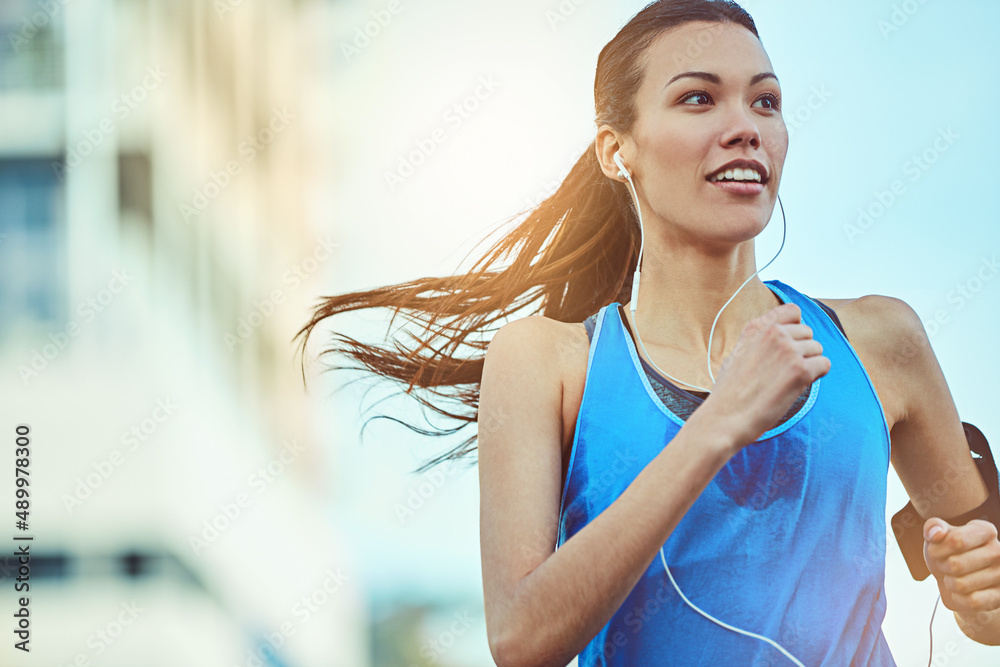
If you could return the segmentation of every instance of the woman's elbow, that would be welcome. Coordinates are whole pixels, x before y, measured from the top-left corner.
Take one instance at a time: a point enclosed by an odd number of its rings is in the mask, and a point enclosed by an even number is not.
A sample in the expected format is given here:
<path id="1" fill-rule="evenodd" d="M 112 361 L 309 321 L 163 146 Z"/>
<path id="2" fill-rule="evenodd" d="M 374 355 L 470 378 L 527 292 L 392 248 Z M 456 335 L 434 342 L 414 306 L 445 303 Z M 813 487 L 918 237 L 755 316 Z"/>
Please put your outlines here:
<path id="1" fill-rule="evenodd" d="M 487 636 L 490 650 L 497 667 L 522 667 L 527 665 L 525 651 L 528 638 L 524 637 L 511 623 L 497 618 L 491 619 L 487 618 Z"/>
<path id="2" fill-rule="evenodd" d="M 538 643 L 543 639 L 543 628 L 539 627 L 534 629 L 513 627 L 519 625 L 515 623 L 503 625 L 499 627 L 487 625 L 487 633 L 490 650 L 497 667 L 564 667 L 570 660 L 563 660 L 554 656 Z"/>

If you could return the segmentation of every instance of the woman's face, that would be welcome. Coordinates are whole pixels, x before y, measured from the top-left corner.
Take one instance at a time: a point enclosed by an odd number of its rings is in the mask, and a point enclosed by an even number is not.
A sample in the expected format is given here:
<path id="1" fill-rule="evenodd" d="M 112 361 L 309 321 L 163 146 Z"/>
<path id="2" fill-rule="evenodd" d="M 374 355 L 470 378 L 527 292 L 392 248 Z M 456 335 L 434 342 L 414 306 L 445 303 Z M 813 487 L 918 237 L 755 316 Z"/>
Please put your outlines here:
<path id="1" fill-rule="evenodd" d="M 714 246 L 727 246 L 755 237 L 766 226 L 774 206 L 789 138 L 780 110 L 780 90 L 768 57 L 758 39 L 741 25 L 692 22 L 661 35 L 648 47 L 645 78 L 637 94 L 637 119 L 620 152 L 633 175 L 641 196 L 655 215 L 668 222 L 666 232 L 703 240 Z M 742 173 L 730 165 L 734 161 L 744 161 Z"/>

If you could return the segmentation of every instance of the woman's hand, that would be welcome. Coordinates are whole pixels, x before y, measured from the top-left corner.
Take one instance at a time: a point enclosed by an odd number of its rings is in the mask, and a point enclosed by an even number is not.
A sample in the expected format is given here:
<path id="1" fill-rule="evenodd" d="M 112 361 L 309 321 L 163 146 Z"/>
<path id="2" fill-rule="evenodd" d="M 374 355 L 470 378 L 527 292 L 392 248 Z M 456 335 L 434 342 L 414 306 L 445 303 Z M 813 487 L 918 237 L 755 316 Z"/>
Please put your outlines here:
<path id="1" fill-rule="evenodd" d="M 958 612 L 976 612 L 1000 610 L 1000 543 L 996 526 L 987 521 L 975 519 L 962 526 L 952 526 L 940 518 L 929 518 L 924 525 L 924 557 L 930 571 L 936 577 L 943 604 L 949 609 Z"/>
<path id="2" fill-rule="evenodd" d="M 737 445 L 741 447 L 753 442 L 777 423 L 806 387 L 830 370 L 831 361 L 822 355 L 822 345 L 812 337 L 811 327 L 801 323 L 801 310 L 796 304 L 786 303 L 751 321 L 745 326 L 731 353 L 723 362 L 713 390 L 703 406 L 726 422 L 733 431 Z"/>

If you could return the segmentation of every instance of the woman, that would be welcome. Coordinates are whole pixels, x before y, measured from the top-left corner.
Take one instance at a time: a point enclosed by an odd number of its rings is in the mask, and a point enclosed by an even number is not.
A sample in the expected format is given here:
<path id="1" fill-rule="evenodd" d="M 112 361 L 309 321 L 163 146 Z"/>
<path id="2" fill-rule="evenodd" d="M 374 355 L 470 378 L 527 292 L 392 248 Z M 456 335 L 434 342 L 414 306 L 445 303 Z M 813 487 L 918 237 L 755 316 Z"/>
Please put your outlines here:
<path id="1" fill-rule="evenodd" d="M 959 467 L 962 480 L 928 507 L 932 517 L 955 517 L 983 503 L 988 492 L 970 460 L 955 406 L 914 312 L 899 300 L 878 296 L 817 302 L 774 280 L 767 286 L 754 276 L 754 241 L 772 214 L 787 146 L 777 81 L 749 16 L 731 4 L 703 2 L 661 2 L 644 9 L 603 51 L 597 67 L 595 165 L 611 185 L 624 191 L 628 176 L 614 162 L 616 152 L 631 173 L 646 231 L 638 309 L 601 308 L 590 341 L 583 326 L 537 317 L 511 322 L 494 337 L 484 367 L 479 416 L 518 415 L 480 437 L 484 582 L 492 649 L 499 665 L 562 664 L 579 652 L 581 664 L 789 664 L 788 652 L 808 665 L 894 665 L 880 627 L 884 611 L 885 479 L 891 433 L 892 463 L 912 497 L 933 484 L 949 464 Z M 993 525 L 979 520 L 955 528 L 936 518 L 926 521 L 927 562 L 964 631 L 979 642 L 998 643 L 1000 626 L 975 614 L 1000 608 L 1000 548 Z M 668 401 L 651 391 L 647 368 L 631 356 L 682 377 Z M 742 635 L 701 616 L 680 598 L 681 590 L 708 614 L 784 646 Z M 904 359 L 893 352 L 915 339 L 918 353 Z M 737 294 L 715 323 L 715 345 L 709 349 L 714 316 L 732 294 Z M 750 176 L 728 171 L 734 163 L 754 169 Z M 703 360 L 709 352 L 719 377 L 713 379 Z M 669 563 L 678 574 L 676 589 L 665 575 Z M 711 387 L 711 393 L 685 392 L 684 387 Z M 638 332 L 643 346 L 629 341 Z"/>
<path id="2" fill-rule="evenodd" d="M 447 411 L 434 400 L 414 397 L 443 415 L 478 424 L 484 595 L 490 646 L 498 665 L 563 665 L 579 654 L 581 665 L 720 664 L 893 665 L 884 635 L 885 482 L 890 459 L 911 497 L 920 497 L 950 469 L 950 489 L 922 505 L 926 562 L 964 632 L 978 642 L 1000 645 L 1000 542 L 993 524 L 976 520 L 957 526 L 944 521 L 980 506 L 989 494 L 970 458 L 958 414 L 918 317 L 903 301 L 877 295 L 848 300 L 814 300 L 779 282 L 756 279 L 753 243 L 774 210 L 788 139 L 780 108 L 781 90 L 750 16 L 732 2 L 668 0 L 649 5 L 624 27 L 599 55 L 595 88 L 598 132 L 561 187 L 466 275 L 450 279 L 424 279 L 382 290 L 330 297 L 302 333 L 326 317 L 355 308 L 384 306 L 426 317 L 427 339 L 395 352 L 345 339 L 347 352 L 370 369 L 474 408 L 475 414 Z M 513 320 L 493 336 L 484 359 L 457 355 L 460 344 L 484 348 L 471 334 L 541 298 L 540 314 Z M 430 464 L 471 453 L 475 436 Z M 633 270 L 641 257 L 641 288 L 633 290 Z M 491 268 L 513 250 L 519 250 L 509 267 Z"/>

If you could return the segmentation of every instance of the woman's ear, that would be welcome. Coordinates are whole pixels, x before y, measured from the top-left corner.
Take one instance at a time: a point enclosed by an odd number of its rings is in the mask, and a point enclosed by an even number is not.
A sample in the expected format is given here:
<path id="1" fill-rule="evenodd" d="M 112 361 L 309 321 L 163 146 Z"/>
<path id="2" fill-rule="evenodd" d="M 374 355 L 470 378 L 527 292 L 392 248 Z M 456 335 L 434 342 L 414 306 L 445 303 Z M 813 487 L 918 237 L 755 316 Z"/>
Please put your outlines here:
<path id="1" fill-rule="evenodd" d="M 621 159 L 628 168 L 629 162 L 623 147 L 623 137 L 605 124 L 599 128 L 595 141 L 596 156 L 603 173 L 610 179 L 624 182 L 626 179 L 620 173 L 620 169 L 614 159 L 615 153 L 619 153 Z"/>

